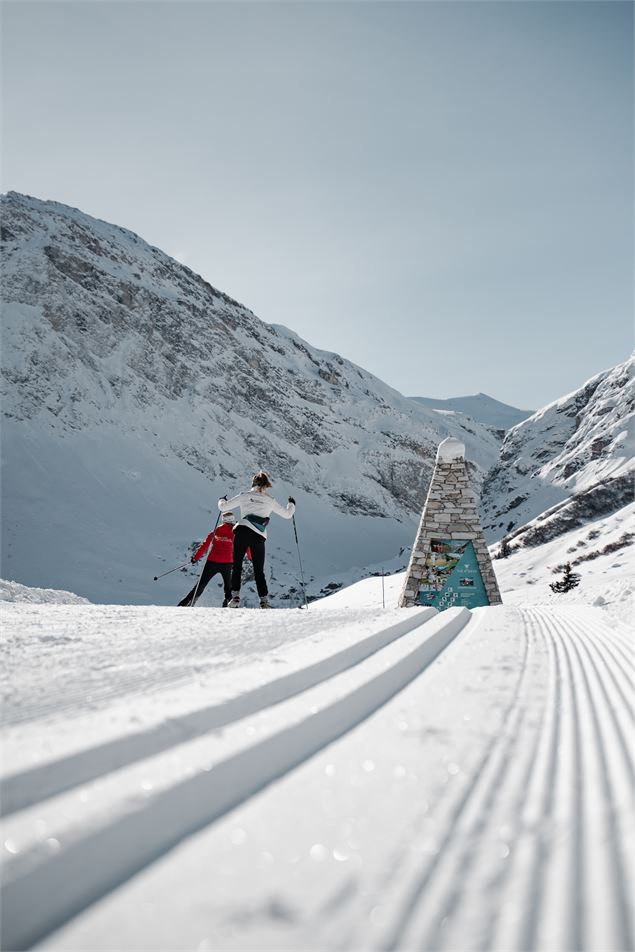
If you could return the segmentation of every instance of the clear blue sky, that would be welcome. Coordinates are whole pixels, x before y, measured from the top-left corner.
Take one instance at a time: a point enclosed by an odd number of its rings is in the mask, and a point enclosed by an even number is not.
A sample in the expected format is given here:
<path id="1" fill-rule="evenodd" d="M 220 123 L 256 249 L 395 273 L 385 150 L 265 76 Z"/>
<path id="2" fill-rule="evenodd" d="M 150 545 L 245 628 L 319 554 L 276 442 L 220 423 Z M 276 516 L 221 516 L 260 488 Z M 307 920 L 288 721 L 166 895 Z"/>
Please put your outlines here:
<path id="1" fill-rule="evenodd" d="M 269 322 L 285 324 L 318 347 L 340 352 L 408 395 L 447 397 L 482 391 L 523 408 L 535 408 L 581 385 L 587 377 L 629 356 L 633 331 L 633 5 L 626 2 L 522 2 L 266 2 L 6 2 L 2 2 L 3 106 L 2 187 L 57 200 L 126 227 L 174 255 Z"/>

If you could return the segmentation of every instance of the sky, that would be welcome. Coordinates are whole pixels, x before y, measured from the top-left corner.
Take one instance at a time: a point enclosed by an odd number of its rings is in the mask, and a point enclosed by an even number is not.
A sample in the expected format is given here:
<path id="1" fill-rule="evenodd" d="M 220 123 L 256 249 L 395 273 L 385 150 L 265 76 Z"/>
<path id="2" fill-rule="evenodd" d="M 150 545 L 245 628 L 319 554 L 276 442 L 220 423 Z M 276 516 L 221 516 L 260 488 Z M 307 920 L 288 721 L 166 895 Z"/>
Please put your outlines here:
<path id="1" fill-rule="evenodd" d="M 268 322 L 287 325 L 315 346 L 342 354 L 409 396 L 449 397 L 482 392 L 524 409 L 535 409 L 582 385 L 590 376 L 627 358 L 633 347 L 633 5 L 609 0 L 437 0 L 195 2 L 3 0 L 2 15 L 2 188 L 58 201 L 127 228 L 180 260 Z"/>

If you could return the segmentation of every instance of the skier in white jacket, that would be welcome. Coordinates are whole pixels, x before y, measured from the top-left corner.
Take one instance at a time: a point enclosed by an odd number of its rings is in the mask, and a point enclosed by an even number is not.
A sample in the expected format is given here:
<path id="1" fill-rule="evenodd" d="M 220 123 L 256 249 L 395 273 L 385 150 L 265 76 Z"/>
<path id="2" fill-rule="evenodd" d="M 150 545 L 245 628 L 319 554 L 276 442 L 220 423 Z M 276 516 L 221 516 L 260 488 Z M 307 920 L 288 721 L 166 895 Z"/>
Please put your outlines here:
<path id="1" fill-rule="evenodd" d="M 265 553 L 265 543 L 270 515 L 274 513 L 286 519 L 292 518 L 295 511 L 295 501 L 291 496 L 285 508 L 266 492 L 273 485 L 267 473 L 262 471 L 253 476 L 251 490 L 241 493 L 230 499 L 223 497 L 218 502 L 219 508 L 223 513 L 240 507 L 240 517 L 234 529 L 233 565 L 231 583 L 232 597 L 229 603 L 229 608 L 238 608 L 240 604 L 240 592 L 243 560 L 247 549 L 251 550 L 252 561 L 261 608 L 268 608 L 268 589 L 264 573 Z"/>

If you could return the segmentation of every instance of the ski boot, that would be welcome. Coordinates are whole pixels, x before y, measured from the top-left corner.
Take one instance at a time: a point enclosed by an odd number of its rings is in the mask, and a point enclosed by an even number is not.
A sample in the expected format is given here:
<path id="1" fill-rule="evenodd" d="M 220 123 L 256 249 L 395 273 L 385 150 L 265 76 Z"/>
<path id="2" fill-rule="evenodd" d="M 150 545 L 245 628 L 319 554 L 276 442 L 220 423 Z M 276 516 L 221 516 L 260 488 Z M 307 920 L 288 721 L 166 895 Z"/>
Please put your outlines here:
<path id="1" fill-rule="evenodd" d="M 269 605 L 267 597 L 262 597 L 260 601 L 259 607 L 262 609 L 268 609 L 272 607 Z"/>
<path id="2" fill-rule="evenodd" d="M 239 608 L 240 604 L 240 597 L 239 592 L 233 592 L 232 597 L 229 602 L 228 605 L 229 608 Z"/>

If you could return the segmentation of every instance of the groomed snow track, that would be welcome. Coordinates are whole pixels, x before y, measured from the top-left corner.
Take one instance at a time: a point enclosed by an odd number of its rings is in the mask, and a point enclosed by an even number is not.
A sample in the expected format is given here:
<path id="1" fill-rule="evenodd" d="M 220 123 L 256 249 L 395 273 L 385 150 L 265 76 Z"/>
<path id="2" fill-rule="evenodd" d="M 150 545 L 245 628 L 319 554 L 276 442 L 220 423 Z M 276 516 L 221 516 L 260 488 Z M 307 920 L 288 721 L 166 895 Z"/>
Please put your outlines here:
<path id="1" fill-rule="evenodd" d="M 2 949 L 26 949 L 193 833 L 202 828 L 358 724 L 418 675 L 470 620 L 466 609 L 455 609 L 441 616 L 426 608 L 350 648 L 241 698 L 240 712 L 257 715 L 246 723 L 243 717 L 213 742 L 208 738 L 178 745 L 180 758 L 188 762 L 186 779 L 161 784 L 166 754 L 148 757 L 155 750 L 174 746 L 174 731 L 167 737 L 160 730 L 106 745 L 103 754 L 118 765 L 134 760 L 134 752 L 142 752 L 143 761 L 127 768 L 127 775 L 115 770 L 110 794 L 107 780 L 97 792 L 94 814 L 76 826 L 63 800 L 55 797 L 49 810 L 43 810 L 36 792 L 63 789 L 71 784 L 61 780 L 66 768 L 75 769 L 75 782 L 104 773 L 88 752 L 8 779 L 10 812 L 19 804 L 33 804 L 30 811 L 21 811 L 4 824 L 5 836 L 28 842 L 28 826 L 34 817 L 49 828 L 48 846 L 34 845 L 8 865 L 2 891 Z M 232 721 L 232 707 L 225 704 L 184 717 L 181 735 L 194 737 Z M 139 777 L 146 777 L 147 793 L 138 799 Z M 280 704 L 259 714 L 266 698 Z M 51 855 L 50 842 L 63 847 Z"/>
<path id="2" fill-rule="evenodd" d="M 125 735 L 57 759 L 53 762 L 26 770 L 5 779 L 2 785 L 2 815 L 7 815 L 90 781 L 127 765 L 174 747 L 176 743 L 184 742 L 218 729 L 292 697 L 351 667 L 421 624 L 436 613 L 433 609 L 423 609 L 361 640 L 300 669 L 242 693 L 238 696 L 162 722 L 146 730 Z M 28 718 L 37 717 L 38 711 L 29 707 Z M 146 673 L 147 684 L 152 684 L 151 673 Z M 60 700 L 56 699 L 53 703 L 59 708 Z M 63 703 L 69 703 L 66 694 Z"/>
<path id="3" fill-rule="evenodd" d="M 4 836 L 24 846 L 6 867 L 2 903 L 3 949 L 25 949 L 40 941 L 49 949 L 337 949 L 523 952 L 622 952 L 633 949 L 633 871 L 627 844 L 633 832 L 633 649 L 624 628 L 608 628 L 599 609 L 497 609 L 421 614 L 401 631 L 366 643 L 366 648 L 280 683 L 268 701 L 264 687 L 242 720 L 225 719 L 219 733 L 209 710 L 177 747 L 146 748 L 142 761 L 123 758 L 117 769 L 90 782 L 81 823 L 73 816 L 74 790 L 35 804 L 32 792 L 6 821 Z M 259 874 L 259 857 L 283 852 L 284 818 L 299 801 L 311 818 L 311 860 L 280 862 Z M 168 918 L 156 915 L 172 895 L 170 864 L 176 847 L 191 907 L 171 934 Z M 263 875 L 273 896 L 283 897 L 265 922 L 254 913 L 249 894 L 262 888 Z M 49 831 L 44 845 L 30 832 L 36 819 Z M 342 830 L 364 816 L 342 847 Z M 230 902 L 244 904 L 234 915 L 227 926 Z M 178 749 L 180 776 L 168 765 Z M 305 909 L 300 915 L 280 915 L 280 909 Z M 338 861 L 316 863 L 320 851 Z M 274 781 L 265 798 L 252 796 Z"/>

